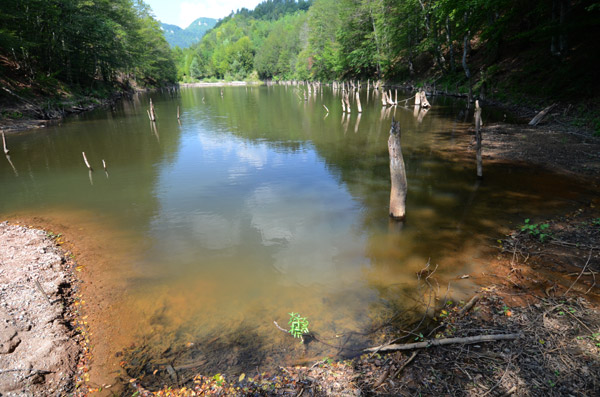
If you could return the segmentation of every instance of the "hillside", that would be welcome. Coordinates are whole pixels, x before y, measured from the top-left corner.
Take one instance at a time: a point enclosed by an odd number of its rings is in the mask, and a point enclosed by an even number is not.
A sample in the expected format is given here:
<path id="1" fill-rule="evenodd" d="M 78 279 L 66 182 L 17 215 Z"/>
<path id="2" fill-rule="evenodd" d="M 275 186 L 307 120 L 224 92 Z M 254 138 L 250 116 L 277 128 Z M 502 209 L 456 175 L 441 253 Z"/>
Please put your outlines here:
<path id="1" fill-rule="evenodd" d="M 200 41 L 206 32 L 215 26 L 218 20 L 211 18 L 206 18 L 202 17 L 197 19 L 184 29 L 176 25 L 161 23 L 161 28 L 167 41 L 172 48 L 177 46 L 181 48 L 186 48 Z"/>

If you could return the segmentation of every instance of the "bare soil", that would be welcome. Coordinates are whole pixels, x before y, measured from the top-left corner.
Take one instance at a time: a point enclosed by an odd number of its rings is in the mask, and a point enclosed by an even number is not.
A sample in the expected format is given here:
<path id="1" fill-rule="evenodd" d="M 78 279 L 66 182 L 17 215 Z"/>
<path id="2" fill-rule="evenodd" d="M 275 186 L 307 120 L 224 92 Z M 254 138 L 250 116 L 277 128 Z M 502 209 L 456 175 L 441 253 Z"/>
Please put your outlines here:
<path id="1" fill-rule="evenodd" d="M 11 396 L 30 396 L 63 395 L 73 390 L 75 374 L 81 351 L 78 341 L 79 335 L 74 331 L 72 323 L 74 316 L 70 310 L 72 302 L 73 284 L 72 263 L 57 246 L 56 242 L 43 231 L 9 224 L 3 221 L 0 226 L 0 395 Z"/>

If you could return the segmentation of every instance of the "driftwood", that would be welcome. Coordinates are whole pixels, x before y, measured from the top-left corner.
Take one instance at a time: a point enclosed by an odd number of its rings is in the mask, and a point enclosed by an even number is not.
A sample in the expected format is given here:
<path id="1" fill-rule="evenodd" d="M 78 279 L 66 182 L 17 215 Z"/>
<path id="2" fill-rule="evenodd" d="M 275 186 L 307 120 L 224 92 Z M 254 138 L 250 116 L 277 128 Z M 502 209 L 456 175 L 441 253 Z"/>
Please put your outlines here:
<path id="1" fill-rule="evenodd" d="M 103 168 L 106 172 L 107 171 L 107 167 L 106 163 L 104 159 L 102 159 Z"/>
<path id="2" fill-rule="evenodd" d="M 405 344 L 395 344 L 384 346 L 379 346 L 363 350 L 366 352 L 380 351 L 378 352 L 400 351 L 419 349 L 452 344 L 472 344 L 484 342 L 488 342 L 506 340 L 513 340 L 519 338 L 522 334 L 495 334 L 491 335 L 483 335 L 458 338 L 451 338 L 437 339 L 421 342 Z"/>
<path id="3" fill-rule="evenodd" d="M 405 218 L 406 208 L 407 182 L 405 166 L 400 142 L 401 138 L 400 123 L 392 119 L 390 132 L 390 136 L 388 140 L 388 147 L 390 162 L 391 185 L 389 214 L 392 219 L 402 220 Z"/>
<path id="4" fill-rule="evenodd" d="M 478 293 L 469 300 L 461 310 L 460 309 L 459 315 L 462 315 L 466 313 L 474 307 L 477 302 L 481 299 L 482 295 L 481 293 Z"/>
<path id="5" fill-rule="evenodd" d="M 476 149 L 477 171 L 477 178 L 483 178 L 482 169 L 482 144 L 481 121 L 481 109 L 479 105 L 479 101 L 476 99 L 475 105 L 476 109 L 475 110 L 475 116 L 476 138 Z"/>
<path id="6" fill-rule="evenodd" d="M 90 171 L 94 171 L 93 170 L 87 159 L 86 154 L 85 156 L 85 152 L 82 152 L 82 155 L 85 163 L 87 167 Z"/>
<path id="7" fill-rule="evenodd" d="M 325 109 L 327 113 L 329 113 L 329 109 L 327 108 L 328 107 L 323 104 L 323 106 Z"/>
<path id="8" fill-rule="evenodd" d="M 557 104 L 552 104 L 538 113 L 529 123 L 529 125 L 534 126 L 538 125 L 547 115 L 556 105 Z"/>
<path id="9" fill-rule="evenodd" d="M 179 121 L 180 117 L 180 108 L 181 107 L 177 106 L 177 118 Z"/>

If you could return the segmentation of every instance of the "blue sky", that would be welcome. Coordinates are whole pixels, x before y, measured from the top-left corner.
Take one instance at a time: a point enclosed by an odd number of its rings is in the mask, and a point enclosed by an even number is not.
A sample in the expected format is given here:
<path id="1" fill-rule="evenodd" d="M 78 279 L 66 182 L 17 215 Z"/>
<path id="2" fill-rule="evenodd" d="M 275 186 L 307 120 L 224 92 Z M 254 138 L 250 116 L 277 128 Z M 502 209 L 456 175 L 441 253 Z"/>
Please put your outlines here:
<path id="1" fill-rule="evenodd" d="M 251 0 L 247 1 L 241 0 L 145 0 L 146 3 L 150 5 L 157 19 L 164 23 L 173 24 L 185 28 L 196 19 L 200 17 L 206 17 L 219 19 L 229 15 L 231 12 L 244 7 L 253 10 L 262 0 Z"/>

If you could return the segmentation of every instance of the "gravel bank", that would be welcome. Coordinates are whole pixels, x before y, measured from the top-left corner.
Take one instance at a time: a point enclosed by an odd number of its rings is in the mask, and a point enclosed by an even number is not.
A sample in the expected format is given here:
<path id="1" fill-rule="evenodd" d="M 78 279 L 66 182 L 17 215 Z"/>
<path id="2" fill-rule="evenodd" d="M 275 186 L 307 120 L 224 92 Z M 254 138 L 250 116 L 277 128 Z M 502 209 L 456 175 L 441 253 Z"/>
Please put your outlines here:
<path id="1" fill-rule="evenodd" d="M 64 395 L 72 389 L 74 376 L 80 353 L 77 335 L 70 325 L 69 302 L 71 293 L 72 277 L 65 258 L 54 240 L 41 230 L 31 229 L 3 222 L 0 226 L 0 396 L 45 396 Z"/>

